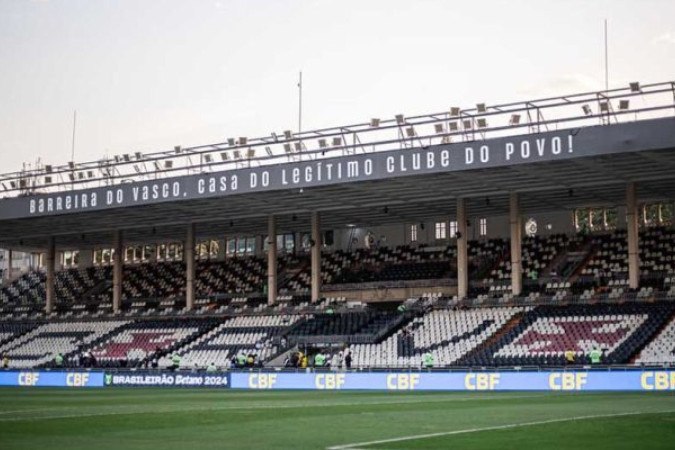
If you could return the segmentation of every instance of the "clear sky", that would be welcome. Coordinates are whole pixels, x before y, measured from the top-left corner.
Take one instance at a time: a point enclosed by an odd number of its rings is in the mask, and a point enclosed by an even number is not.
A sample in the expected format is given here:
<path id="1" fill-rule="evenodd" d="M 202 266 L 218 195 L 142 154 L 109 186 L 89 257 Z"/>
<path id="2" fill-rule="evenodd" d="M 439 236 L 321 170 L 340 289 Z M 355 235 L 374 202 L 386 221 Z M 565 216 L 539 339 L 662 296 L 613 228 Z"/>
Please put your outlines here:
<path id="1" fill-rule="evenodd" d="M 0 172 L 19 170 L 23 162 L 64 163 L 70 159 L 73 109 L 78 113 L 76 160 L 81 161 L 136 151 L 151 151 L 223 141 L 228 137 L 244 136 L 255 137 L 297 128 L 298 72 L 303 70 L 303 130 L 365 121 L 372 117 L 390 118 L 399 113 L 409 115 L 444 111 L 452 105 L 471 107 L 478 102 L 492 103 L 603 89 L 603 19 L 609 19 L 609 52 L 610 86 L 624 86 L 630 81 L 655 82 L 675 79 L 675 0 L 533 0 L 529 1 L 371 0 L 209 0 L 0 0 Z"/>

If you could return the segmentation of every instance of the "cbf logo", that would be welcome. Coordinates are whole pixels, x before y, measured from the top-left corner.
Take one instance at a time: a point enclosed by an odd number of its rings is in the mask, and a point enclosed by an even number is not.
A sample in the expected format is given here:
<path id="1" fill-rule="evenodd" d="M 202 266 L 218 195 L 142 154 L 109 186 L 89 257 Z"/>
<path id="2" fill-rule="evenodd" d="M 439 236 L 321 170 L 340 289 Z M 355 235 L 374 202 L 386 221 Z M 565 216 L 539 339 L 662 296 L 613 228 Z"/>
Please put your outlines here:
<path id="1" fill-rule="evenodd" d="M 111 374 L 105 374 L 105 378 L 104 378 L 106 387 L 107 386 L 110 386 L 112 383 L 113 378 Z"/>

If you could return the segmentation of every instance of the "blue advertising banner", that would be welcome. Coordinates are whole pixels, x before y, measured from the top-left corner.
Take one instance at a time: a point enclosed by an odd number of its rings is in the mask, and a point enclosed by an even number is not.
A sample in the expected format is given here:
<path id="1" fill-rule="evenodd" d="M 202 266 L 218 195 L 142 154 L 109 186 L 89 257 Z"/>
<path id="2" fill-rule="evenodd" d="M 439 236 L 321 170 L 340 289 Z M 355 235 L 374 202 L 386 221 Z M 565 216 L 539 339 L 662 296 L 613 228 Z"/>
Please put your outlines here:
<path id="1" fill-rule="evenodd" d="M 306 389 L 329 390 L 380 390 L 407 391 L 411 390 L 434 391 L 601 391 L 675 391 L 675 371 L 660 370 L 648 371 L 607 371 L 481 372 L 394 372 L 372 373 L 286 373 L 282 372 L 244 373 L 231 373 L 231 387 L 243 389 Z"/>
<path id="2" fill-rule="evenodd" d="M 0 386 L 53 387 L 103 387 L 104 374 L 101 372 L 80 372 L 52 371 L 0 371 Z"/>
<path id="3" fill-rule="evenodd" d="M 171 387 L 195 387 L 226 388 L 230 387 L 230 380 L 228 374 L 216 373 L 210 374 L 188 373 L 183 374 L 179 373 L 143 372 L 127 371 L 123 372 L 106 373 L 104 382 L 106 386 L 148 386 Z"/>

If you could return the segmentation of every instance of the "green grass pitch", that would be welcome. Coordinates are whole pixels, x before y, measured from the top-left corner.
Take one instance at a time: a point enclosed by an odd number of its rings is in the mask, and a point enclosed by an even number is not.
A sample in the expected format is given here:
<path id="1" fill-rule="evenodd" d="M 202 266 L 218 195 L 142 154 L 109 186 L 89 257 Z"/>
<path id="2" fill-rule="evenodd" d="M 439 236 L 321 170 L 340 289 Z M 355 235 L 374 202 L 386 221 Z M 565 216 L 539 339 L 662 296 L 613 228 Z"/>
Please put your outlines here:
<path id="1" fill-rule="evenodd" d="M 675 395 L 648 393 L 425 393 L 282 391 L 201 390 L 153 388 L 124 388 L 87 390 L 0 388 L 0 449 L 94 449 L 221 449 L 225 448 L 350 449 L 456 448 L 461 449 L 605 449 L 675 449 Z"/>

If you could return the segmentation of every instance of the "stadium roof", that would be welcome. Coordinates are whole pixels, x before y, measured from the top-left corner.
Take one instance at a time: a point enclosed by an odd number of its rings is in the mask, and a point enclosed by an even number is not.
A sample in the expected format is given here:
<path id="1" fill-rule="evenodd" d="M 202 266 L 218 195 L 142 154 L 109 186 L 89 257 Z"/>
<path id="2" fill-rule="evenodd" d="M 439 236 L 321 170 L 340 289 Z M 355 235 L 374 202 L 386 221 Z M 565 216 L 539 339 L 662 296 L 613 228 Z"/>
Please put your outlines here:
<path id="1" fill-rule="evenodd" d="M 35 181 L 47 173 L 10 174 L 0 179 L 29 180 L 21 195 L 0 201 L 0 246 L 25 250 L 46 248 L 49 236 L 55 236 L 59 248 L 81 248 L 112 244 L 114 230 L 124 230 L 126 243 L 185 239 L 185 224 L 195 222 L 199 238 L 241 234 L 266 234 L 268 214 L 276 214 L 279 232 L 309 229 L 310 211 L 321 211 L 324 229 L 384 224 L 413 223 L 455 214 L 456 198 L 467 197 L 470 216 L 492 216 L 508 213 L 508 193 L 519 192 L 524 215 L 584 206 L 625 204 L 626 182 L 637 181 L 639 201 L 671 200 L 675 187 L 675 92 L 673 82 L 635 88 L 490 107 L 479 105 L 472 111 L 395 119 L 393 124 L 379 123 L 374 132 L 397 132 L 398 140 L 371 141 L 368 148 L 308 150 L 279 159 L 277 155 L 224 168 L 210 167 L 195 174 L 169 172 L 147 177 L 144 173 L 124 184 L 110 179 L 105 186 L 93 187 L 91 179 L 45 188 Z M 98 192 L 97 208 L 53 211 L 35 211 L 37 201 Z M 176 179 L 183 196 L 154 201 L 129 201 L 135 189 L 169 182 L 169 190 Z M 254 172 L 259 185 L 234 192 L 201 193 L 211 179 L 240 174 L 240 185 L 246 184 Z M 330 181 L 316 179 L 321 169 L 340 162 L 359 164 L 359 176 Z M 114 203 L 104 205 L 104 195 L 115 195 L 117 188 L 126 192 L 121 208 Z M 294 168 L 302 175 L 309 165 L 313 179 L 289 183 Z M 303 148 L 316 131 L 291 136 Z M 424 167 L 428 153 L 434 153 L 435 168 L 426 171 Z M 630 109 L 622 100 L 641 101 L 644 107 Z M 560 110 L 571 106 L 584 114 L 563 115 Z M 421 159 L 421 171 L 412 170 L 414 153 Z M 265 170 L 272 179 L 266 189 L 260 186 Z M 362 126 L 353 142 L 366 141 L 357 135 L 370 132 Z M 490 150 L 490 157 L 482 161 L 482 146 Z M 443 151 L 448 158 L 446 167 L 439 167 Z M 423 127 L 433 127 L 437 133 L 424 135 Z M 501 117 L 507 115 L 510 125 L 500 125 Z M 205 153 L 201 147 L 196 151 L 203 162 Z M 523 159 L 519 152 L 527 150 L 529 156 Z M 120 166 L 132 164 L 121 157 Z M 520 124 L 514 115 L 526 116 Z M 50 168 L 51 175 L 63 169 Z M 590 104 L 598 113 L 585 109 Z M 460 128 L 451 130 L 453 121 Z M 370 177 L 365 176 L 370 162 Z"/>

